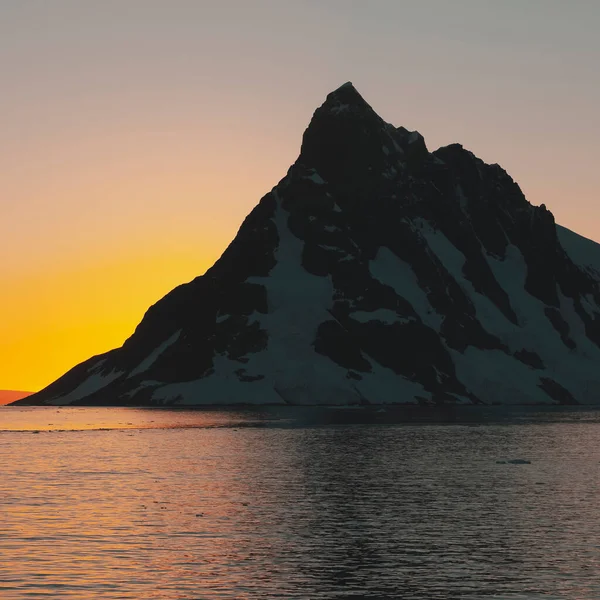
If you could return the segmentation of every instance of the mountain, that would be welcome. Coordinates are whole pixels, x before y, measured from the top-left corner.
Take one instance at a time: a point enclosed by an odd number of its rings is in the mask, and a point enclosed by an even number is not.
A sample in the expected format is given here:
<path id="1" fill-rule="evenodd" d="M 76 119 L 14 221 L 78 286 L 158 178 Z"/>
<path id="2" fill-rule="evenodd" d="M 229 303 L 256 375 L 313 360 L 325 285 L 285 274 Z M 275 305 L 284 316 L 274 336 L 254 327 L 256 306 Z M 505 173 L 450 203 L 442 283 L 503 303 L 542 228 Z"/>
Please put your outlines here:
<path id="1" fill-rule="evenodd" d="M 0 405 L 3 405 L 11 403 L 31 395 L 33 392 L 16 391 L 12 390 L 0 390 Z"/>
<path id="2" fill-rule="evenodd" d="M 383 122 L 349 82 L 327 96 L 304 133 L 300 155 L 283 180 L 256 205 L 223 255 L 205 274 L 173 290 L 148 310 L 132 336 L 119 348 L 87 360 L 23 403 L 74 404 L 187 404 L 284 403 L 288 404 L 471 403 L 571 404 L 596 402 L 600 395 L 600 246 L 558 225 L 544 205 L 532 207 L 510 176 L 497 164 L 488 165 L 457 143 L 429 153 L 422 135 Z"/>

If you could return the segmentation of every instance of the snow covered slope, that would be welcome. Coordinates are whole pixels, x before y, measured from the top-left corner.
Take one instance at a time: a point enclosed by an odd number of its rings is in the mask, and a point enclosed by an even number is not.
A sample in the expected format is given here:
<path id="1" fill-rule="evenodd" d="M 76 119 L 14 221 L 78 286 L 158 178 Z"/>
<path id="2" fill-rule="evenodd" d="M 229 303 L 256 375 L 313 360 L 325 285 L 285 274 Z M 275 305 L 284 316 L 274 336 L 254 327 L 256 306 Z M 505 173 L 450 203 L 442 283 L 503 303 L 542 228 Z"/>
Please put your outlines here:
<path id="1" fill-rule="evenodd" d="M 247 217 L 229 248 L 206 274 L 177 288 L 148 310 L 132 337 L 120 348 L 86 361 L 23 403 L 78 404 L 215 404 L 546 403 L 557 404 L 596 403 L 600 398 L 600 246 L 557 225 L 548 209 L 529 205 L 517 184 L 497 165 L 487 165 L 457 143 L 430 153 L 421 135 L 384 122 L 349 83 L 328 95 L 304 134 L 300 156 L 283 179 Z"/>

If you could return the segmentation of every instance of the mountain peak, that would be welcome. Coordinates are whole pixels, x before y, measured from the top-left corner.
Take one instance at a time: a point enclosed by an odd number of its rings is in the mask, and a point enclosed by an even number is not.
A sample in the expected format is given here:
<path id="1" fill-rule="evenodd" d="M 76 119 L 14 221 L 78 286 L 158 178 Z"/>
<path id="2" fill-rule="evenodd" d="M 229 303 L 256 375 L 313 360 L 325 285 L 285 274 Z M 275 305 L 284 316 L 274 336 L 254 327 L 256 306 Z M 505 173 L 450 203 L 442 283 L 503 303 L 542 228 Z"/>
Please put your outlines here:
<path id="1" fill-rule="evenodd" d="M 46 389 L 19 403 L 80 404 L 264 404 L 509 403 L 546 404 L 596 403 L 600 386 L 600 248 L 557 228 L 551 214 L 542 207 L 531 207 L 514 181 L 497 166 L 488 165 L 457 143 L 429 154 L 421 134 L 384 122 L 349 82 L 333 91 L 315 112 L 303 138 L 300 156 L 283 180 L 254 207 L 220 260 L 204 275 L 175 289 L 153 306 L 123 346 L 78 365 Z"/>
<path id="2" fill-rule="evenodd" d="M 325 102 L 315 111 L 310 123 L 304 134 L 299 161 L 303 166 L 314 169 L 326 180 L 345 181 L 351 188 L 360 178 L 369 177 L 384 170 L 391 159 L 404 157 L 399 138 L 394 144 L 394 128 L 383 120 L 364 99 L 351 82 L 347 82 L 327 95 Z"/>
<path id="3" fill-rule="evenodd" d="M 347 112 L 353 109 L 372 109 L 356 89 L 351 82 L 347 82 L 328 94 L 325 102 L 321 108 L 325 108 L 336 114 Z"/>
<path id="4" fill-rule="evenodd" d="M 331 92 L 327 95 L 325 101 L 314 113 L 313 120 L 317 117 L 323 118 L 325 116 L 337 118 L 339 117 L 343 120 L 349 120 L 353 118 L 376 118 L 380 120 L 372 108 L 354 86 L 351 82 L 347 82 L 342 85 Z"/>
<path id="5" fill-rule="evenodd" d="M 351 88 L 352 90 L 356 91 L 356 89 L 352 83 L 353 82 L 347 81 L 349 82 L 346 82 L 340 86 L 335 90 L 331 93 L 334 93 L 338 91 L 343 89 L 347 89 Z"/>

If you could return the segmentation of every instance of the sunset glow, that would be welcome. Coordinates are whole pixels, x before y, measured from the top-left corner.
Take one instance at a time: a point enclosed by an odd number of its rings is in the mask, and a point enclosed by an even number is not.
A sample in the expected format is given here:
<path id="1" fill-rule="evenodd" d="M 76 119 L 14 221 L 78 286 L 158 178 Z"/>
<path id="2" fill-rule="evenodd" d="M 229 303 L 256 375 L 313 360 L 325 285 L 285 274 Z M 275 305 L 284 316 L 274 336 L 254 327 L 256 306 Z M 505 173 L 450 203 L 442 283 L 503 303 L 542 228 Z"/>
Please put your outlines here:
<path id="1" fill-rule="evenodd" d="M 64 0 L 49 3 L 14 0 L 0 6 L 0 61 L 4 90 L 0 105 L 0 389 L 38 390 L 84 359 L 123 344 L 149 307 L 172 288 L 203 273 L 224 250 L 247 213 L 282 178 L 298 154 L 304 129 L 328 92 L 350 79 L 386 120 L 422 132 L 430 150 L 457 141 L 488 162 L 500 163 L 522 187 L 530 203 L 546 205 L 562 225 L 600 241 L 599 187 L 596 175 L 600 95 L 596 59 L 600 50 L 592 3 L 528 2 L 483 3 L 473 0 L 404 3 L 388 0 L 365 3 L 338 0 L 283 3 L 276 0 L 206 2 L 139 0 L 86 3 Z"/>

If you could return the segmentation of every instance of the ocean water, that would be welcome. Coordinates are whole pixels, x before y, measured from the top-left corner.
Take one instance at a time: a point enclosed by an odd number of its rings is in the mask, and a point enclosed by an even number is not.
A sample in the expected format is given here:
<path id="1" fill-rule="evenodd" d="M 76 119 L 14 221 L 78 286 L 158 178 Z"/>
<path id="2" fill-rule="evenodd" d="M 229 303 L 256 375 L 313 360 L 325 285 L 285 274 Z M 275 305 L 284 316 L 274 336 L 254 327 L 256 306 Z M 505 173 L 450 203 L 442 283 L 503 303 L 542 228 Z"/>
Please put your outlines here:
<path id="1" fill-rule="evenodd" d="M 404 599 L 600 599 L 600 412 L 578 409 L 466 409 L 429 413 L 393 410 L 266 409 L 262 411 L 189 411 L 126 409 L 1 407 L 0 412 L 0 598 L 152 599 L 254 598 L 313 599 L 399 598 Z"/>

